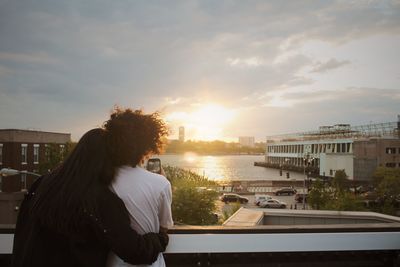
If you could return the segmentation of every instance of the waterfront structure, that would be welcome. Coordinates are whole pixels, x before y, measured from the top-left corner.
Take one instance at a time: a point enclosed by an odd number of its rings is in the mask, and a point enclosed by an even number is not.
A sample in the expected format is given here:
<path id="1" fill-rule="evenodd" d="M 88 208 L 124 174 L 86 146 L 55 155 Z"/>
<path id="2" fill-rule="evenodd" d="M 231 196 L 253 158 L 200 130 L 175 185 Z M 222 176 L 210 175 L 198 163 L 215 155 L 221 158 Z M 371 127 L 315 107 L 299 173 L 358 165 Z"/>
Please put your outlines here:
<path id="1" fill-rule="evenodd" d="M 179 126 L 179 140 L 180 142 L 184 142 L 185 140 L 185 129 L 182 125 L 180 128 Z"/>
<path id="2" fill-rule="evenodd" d="M 248 136 L 243 136 L 239 137 L 239 142 L 240 146 L 245 147 L 254 147 L 255 145 L 255 141 L 254 137 Z"/>
<path id="3" fill-rule="evenodd" d="M 271 136 L 267 137 L 267 141 L 265 159 L 266 166 L 273 167 L 291 169 L 305 172 L 311 170 L 318 175 L 326 177 L 334 177 L 336 170 L 344 170 L 350 180 L 361 181 L 367 181 L 372 179 L 372 175 L 376 168 L 380 166 L 394 168 L 400 168 L 400 116 L 398 122 L 390 122 L 351 127 L 349 124 L 339 124 L 331 126 L 321 126 L 317 131 Z"/>
<path id="4" fill-rule="evenodd" d="M 33 172 L 37 172 L 41 162 L 45 161 L 48 154 L 48 149 L 50 144 L 57 144 L 60 154 L 65 149 L 65 145 L 71 141 L 71 134 L 67 133 L 59 133 L 39 131 L 12 129 L 0 129 L 0 169 L 5 168 L 10 168 L 22 171 Z M 29 188 L 35 177 L 28 174 L 23 173 L 18 176 L 13 176 L 1 177 L 0 191 L 5 192 L 17 192 Z"/>

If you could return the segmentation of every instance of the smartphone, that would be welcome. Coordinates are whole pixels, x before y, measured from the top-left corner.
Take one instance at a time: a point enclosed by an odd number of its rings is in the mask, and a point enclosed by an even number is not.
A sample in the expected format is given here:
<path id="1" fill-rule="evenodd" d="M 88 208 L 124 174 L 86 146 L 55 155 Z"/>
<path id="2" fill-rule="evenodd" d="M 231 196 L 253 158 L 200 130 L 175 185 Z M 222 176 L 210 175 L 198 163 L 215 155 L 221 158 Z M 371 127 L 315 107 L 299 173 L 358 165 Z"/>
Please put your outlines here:
<path id="1" fill-rule="evenodd" d="M 147 163 L 147 165 L 146 169 L 151 172 L 159 174 L 161 174 L 161 160 L 158 158 L 150 158 Z"/>

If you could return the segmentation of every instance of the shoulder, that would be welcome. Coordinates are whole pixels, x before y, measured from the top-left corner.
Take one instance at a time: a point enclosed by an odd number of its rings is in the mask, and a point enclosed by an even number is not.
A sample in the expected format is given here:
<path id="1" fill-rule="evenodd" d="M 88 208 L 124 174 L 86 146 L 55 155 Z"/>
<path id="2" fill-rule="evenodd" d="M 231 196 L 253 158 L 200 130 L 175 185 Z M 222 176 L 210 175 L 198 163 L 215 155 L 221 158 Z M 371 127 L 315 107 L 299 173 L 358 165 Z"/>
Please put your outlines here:
<path id="1" fill-rule="evenodd" d="M 129 179 L 133 177 L 138 180 L 144 180 L 154 182 L 158 184 L 169 184 L 169 182 L 167 178 L 159 174 L 154 173 L 146 170 L 146 169 L 139 167 L 131 167 L 125 166 L 121 168 L 120 168 L 118 172 L 117 179 L 121 179 L 121 180 L 125 179 Z"/>
<path id="2" fill-rule="evenodd" d="M 100 207 L 109 206 L 118 206 L 123 205 L 123 201 L 113 192 L 106 186 L 100 185 L 102 186 L 97 186 L 95 190 L 97 203 Z"/>
<path id="3" fill-rule="evenodd" d="M 169 181 L 165 176 L 147 171 L 146 169 L 145 171 L 147 175 L 147 178 L 146 178 L 149 182 L 155 186 L 157 185 L 158 189 L 162 191 L 167 189 L 171 187 L 171 185 Z"/>

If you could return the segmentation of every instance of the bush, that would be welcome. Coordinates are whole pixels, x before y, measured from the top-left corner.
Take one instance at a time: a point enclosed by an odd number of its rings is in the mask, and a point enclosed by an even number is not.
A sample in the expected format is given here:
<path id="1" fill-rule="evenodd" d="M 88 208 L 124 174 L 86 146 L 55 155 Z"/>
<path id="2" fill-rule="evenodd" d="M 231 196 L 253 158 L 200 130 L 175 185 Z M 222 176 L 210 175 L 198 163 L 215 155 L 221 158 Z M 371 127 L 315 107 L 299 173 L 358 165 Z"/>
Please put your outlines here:
<path id="1" fill-rule="evenodd" d="M 217 220 L 214 213 L 216 206 L 215 200 L 219 197 L 217 192 L 207 187 L 212 187 L 217 185 L 217 183 L 195 173 L 175 167 L 165 166 L 164 170 L 168 179 L 170 180 L 173 190 L 172 213 L 175 224 L 204 225 L 216 224 Z"/>

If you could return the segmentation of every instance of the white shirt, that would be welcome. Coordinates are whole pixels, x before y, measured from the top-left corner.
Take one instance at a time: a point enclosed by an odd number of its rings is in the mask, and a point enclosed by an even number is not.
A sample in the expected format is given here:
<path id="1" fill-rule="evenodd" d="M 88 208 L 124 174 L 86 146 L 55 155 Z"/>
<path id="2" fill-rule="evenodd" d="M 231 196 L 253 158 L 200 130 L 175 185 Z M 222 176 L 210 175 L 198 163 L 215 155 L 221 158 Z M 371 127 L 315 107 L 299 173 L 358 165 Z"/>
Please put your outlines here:
<path id="1" fill-rule="evenodd" d="M 144 234 L 150 232 L 159 232 L 160 226 L 164 228 L 169 228 L 173 226 L 171 209 L 172 195 L 170 182 L 164 176 L 150 172 L 140 167 L 134 167 L 124 166 L 118 170 L 116 177 L 110 188 L 114 192 L 122 199 L 130 215 L 131 227 L 140 234 Z M 108 258 L 107 266 L 111 267 L 120 266 L 132 266 L 119 258 L 118 256 L 111 252 Z M 166 266 L 161 252 L 158 258 L 151 266 Z"/>

